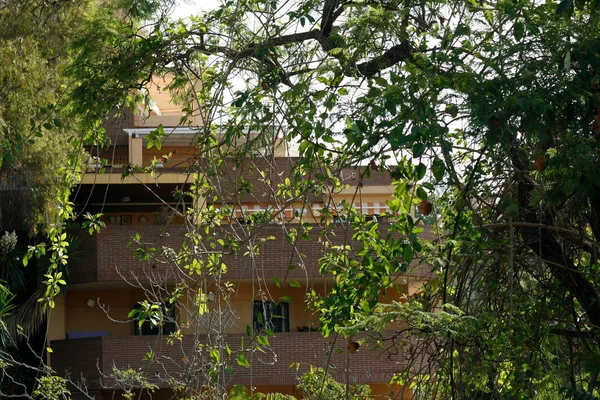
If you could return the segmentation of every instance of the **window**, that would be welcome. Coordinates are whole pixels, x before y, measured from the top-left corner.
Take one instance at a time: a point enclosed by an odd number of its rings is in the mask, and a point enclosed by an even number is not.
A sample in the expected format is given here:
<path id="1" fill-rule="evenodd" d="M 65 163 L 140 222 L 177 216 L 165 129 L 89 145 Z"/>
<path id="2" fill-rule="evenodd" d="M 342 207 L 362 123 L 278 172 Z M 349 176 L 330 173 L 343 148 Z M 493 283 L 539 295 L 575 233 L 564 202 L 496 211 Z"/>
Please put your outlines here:
<path id="1" fill-rule="evenodd" d="M 237 218 L 238 223 L 242 225 L 264 224 L 275 223 L 275 218 L 272 213 L 273 212 L 267 211 L 257 211 L 245 214 L 244 216 Z"/>
<path id="2" fill-rule="evenodd" d="M 345 223 L 346 221 L 346 220 L 345 216 L 341 217 L 343 216 L 335 215 L 337 216 L 333 216 L 333 222 L 336 223 Z"/>
<path id="3" fill-rule="evenodd" d="M 383 222 L 389 222 L 389 218 L 387 216 L 383 216 L 380 214 L 368 214 L 370 215 L 365 215 L 365 219 L 366 221 Z"/>
<path id="4" fill-rule="evenodd" d="M 267 328 L 273 332 L 289 332 L 289 303 L 284 303 L 264 302 L 259 300 L 254 302 L 253 309 L 253 326 L 255 331 L 259 331 Z"/>
<path id="5" fill-rule="evenodd" d="M 379 215 L 377 214 L 369 214 L 371 215 L 366 215 L 365 218 L 366 221 L 370 221 L 379 222 Z"/>
<path id="6" fill-rule="evenodd" d="M 145 313 L 143 305 L 137 304 L 134 308 L 133 314 L 134 316 L 134 335 L 169 335 L 177 330 L 175 306 L 171 305 L 168 309 L 165 304 L 162 304 L 162 310 L 154 313 Z M 141 326 L 140 326 L 137 316 L 141 314 L 145 314 L 144 321 Z"/>

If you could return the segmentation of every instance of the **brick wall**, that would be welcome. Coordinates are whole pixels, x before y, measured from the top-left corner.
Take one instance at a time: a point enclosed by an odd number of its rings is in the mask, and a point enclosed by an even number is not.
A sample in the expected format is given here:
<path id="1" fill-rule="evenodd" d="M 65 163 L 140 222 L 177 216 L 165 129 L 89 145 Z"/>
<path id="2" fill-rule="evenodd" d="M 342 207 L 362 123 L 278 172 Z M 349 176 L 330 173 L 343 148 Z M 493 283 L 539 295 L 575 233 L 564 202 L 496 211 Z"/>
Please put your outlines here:
<path id="1" fill-rule="evenodd" d="M 98 277 L 97 268 L 97 248 L 98 236 L 92 236 L 86 231 L 80 230 L 75 233 L 79 241 L 79 247 L 75 249 L 74 254 L 69 254 L 70 260 L 69 264 L 70 268 L 70 283 L 81 283 L 96 282 Z"/>
<path id="2" fill-rule="evenodd" d="M 124 129 L 133 128 L 134 126 L 134 120 L 133 111 L 126 107 L 121 116 L 117 118 L 114 111 L 109 114 L 103 126 L 106 130 L 106 135 L 110 140 L 111 145 L 128 146 L 128 136 Z"/>
<path id="3" fill-rule="evenodd" d="M 226 385 L 240 384 L 249 385 L 297 385 L 297 377 L 308 370 L 310 365 L 320 367 L 329 366 L 329 372 L 339 381 L 344 382 L 346 378 L 345 366 L 348 361 L 350 383 L 365 383 L 388 382 L 393 374 L 409 368 L 414 372 L 419 365 L 410 364 L 409 352 L 403 352 L 390 356 L 387 351 L 362 347 L 354 355 L 347 352 L 347 342 L 343 339 L 323 338 L 319 332 L 291 332 L 277 334 L 269 340 L 271 345 L 265 352 L 245 350 L 244 354 L 251 364 L 251 368 L 240 367 L 235 360 L 227 361 L 233 371 L 225 380 Z M 152 382 L 164 387 L 169 376 L 192 381 L 202 378 L 201 369 L 207 367 L 208 354 L 193 348 L 194 336 L 185 336 L 183 342 L 177 342 L 172 346 L 166 344 L 164 337 L 152 336 L 107 337 L 53 341 L 52 367 L 61 375 L 70 370 L 72 378 L 79 378 L 81 372 L 86 379 L 90 389 L 99 389 L 101 380 L 107 387 L 115 383 L 106 376 L 101 378 L 96 368 L 96 361 L 104 374 L 109 374 L 113 368 L 132 368 L 144 372 Z M 234 355 L 239 351 L 243 334 L 231 334 L 224 337 Z M 153 362 L 141 362 L 150 349 L 154 352 L 155 358 Z M 196 337 L 199 343 L 207 343 L 207 336 L 201 335 Z M 300 368 L 289 367 L 293 363 L 300 363 Z M 421 362 L 421 357 L 411 361 Z"/>
<path id="4" fill-rule="evenodd" d="M 99 158 L 107 161 L 107 164 L 103 165 L 104 167 L 113 166 L 119 166 L 119 170 L 121 170 L 121 166 L 125 164 L 129 163 L 129 151 L 128 146 L 122 145 L 118 145 L 116 146 L 109 146 L 111 147 L 95 150 L 90 150 L 90 154 Z"/>
<path id="5" fill-rule="evenodd" d="M 366 169 L 371 167 L 356 167 L 354 168 L 344 168 L 339 172 L 337 177 L 345 184 L 356 186 L 359 182 L 364 186 L 386 186 L 392 184 L 392 179 L 388 170 L 376 170 L 370 169 L 369 173 L 369 177 L 365 177 Z"/>
<path id="6" fill-rule="evenodd" d="M 289 158 L 279 157 L 272 160 L 257 158 L 248 159 L 238 165 L 234 159 L 226 161 L 221 169 L 222 176 L 218 182 L 219 187 L 216 187 L 216 194 L 229 201 L 249 202 L 267 201 L 273 190 L 277 191 L 277 185 L 283 183 L 285 178 L 291 176 L 290 172 L 297 162 L 297 158 Z M 369 169 L 369 177 L 366 177 L 365 170 L 370 167 L 357 167 L 353 168 L 346 168 L 333 173 L 344 184 L 352 186 L 388 186 L 392 184 L 392 179 L 389 171 L 385 170 L 378 171 Z M 235 182 L 241 177 L 251 182 L 253 186 L 253 193 L 249 195 L 240 195 Z M 315 174 L 321 171 L 316 165 L 313 170 L 301 178 L 305 180 L 316 179 Z M 266 175 L 273 183 L 271 188 L 262 181 L 259 171 L 266 171 Z M 323 201 L 323 197 L 308 194 L 307 201 Z"/>
<path id="7" fill-rule="evenodd" d="M 83 376 L 86 381 L 90 383 L 90 389 L 99 389 L 99 384 L 100 370 L 103 370 L 103 345 L 101 337 L 70 340 L 59 340 L 51 342 L 51 347 L 53 351 L 50 361 L 54 371 L 61 376 L 67 376 L 74 382 L 79 382 Z"/>
<path id="8" fill-rule="evenodd" d="M 279 185 L 284 183 L 286 178 L 292 179 L 291 172 L 297 162 L 297 158 L 279 157 L 270 159 L 255 157 L 257 158 L 247 158 L 242 161 L 234 158 L 226 158 L 218 171 L 218 175 L 208 177 L 210 183 L 215 189 L 213 194 L 218 196 L 218 203 L 225 201 L 229 203 L 234 202 L 248 203 L 267 202 L 273 201 Z M 251 193 L 241 192 L 238 188 L 238 182 L 241 178 L 251 183 L 252 187 Z M 323 201 L 323 195 L 317 195 L 313 193 L 306 193 L 303 201 Z M 312 171 L 300 178 L 303 180 L 315 180 L 314 175 L 316 171 Z M 203 165 L 207 162 L 200 159 L 201 170 L 209 172 L 213 165 Z M 271 184 L 264 183 L 266 177 Z M 212 200 L 210 194 L 206 199 Z M 265 178 L 260 173 L 265 173 Z"/>
<path id="9" fill-rule="evenodd" d="M 123 129 L 134 128 L 134 117 L 131 109 L 125 108 L 121 116 L 117 117 L 115 111 L 110 112 L 103 125 L 106 131 L 105 134 L 109 141 L 109 146 L 104 148 L 87 146 L 86 150 L 92 155 L 107 160 L 109 165 L 121 164 L 125 164 L 129 162 L 129 142 L 128 135 Z"/>
<path id="10" fill-rule="evenodd" d="M 144 241 L 151 247 L 159 249 L 163 246 L 179 249 L 185 238 L 185 227 L 174 225 L 163 231 L 160 226 L 144 226 L 108 226 L 99 234 L 91 238 L 86 233 L 82 237 L 82 259 L 73 262 L 72 267 L 75 283 L 98 281 L 119 281 L 123 278 L 147 281 L 151 278 L 156 279 L 172 278 L 183 272 L 173 263 L 167 263 L 162 259 L 141 262 L 134 260 L 135 245 L 130 247 L 126 246 L 134 234 L 139 233 Z M 276 275 L 281 277 L 286 275 L 291 278 L 318 277 L 318 260 L 322 255 L 325 248 L 318 240 L 319 228 L 315 225 L 310 233 L 311 241 L 298 240 L 295 245 L 285 242 L 283 229 L 299 226 L 282 226 L 273 224 L 252 227 L 252 233 L 247 231 L 248 226 L 229 226 L 222 229 L 221 234 L 229 233 L 242 238 L 242 251 L 223 257 L 228 269 L 226 279 L 249 279 L 256 276 L 270 278 Z M 328 236 L 334 245 L 348 243 L 358 248 L 358 244 L 349 239 L 350 234 L 342 224 L 336 225 Z M 255 240 L 273 235 L 277 239 L 267 241 L 262 247 L 259 254 L 252 259 L 243 255 L 251 237 Z M 424 276 L 430 273 L 429 268 L 421 267 L 410 272 L 409 275 Z M 296 266 L 294 270 L 287 271 L 289 265 Z M 381 229 L 387 229 L 387 224 L 381 223 Z"/>

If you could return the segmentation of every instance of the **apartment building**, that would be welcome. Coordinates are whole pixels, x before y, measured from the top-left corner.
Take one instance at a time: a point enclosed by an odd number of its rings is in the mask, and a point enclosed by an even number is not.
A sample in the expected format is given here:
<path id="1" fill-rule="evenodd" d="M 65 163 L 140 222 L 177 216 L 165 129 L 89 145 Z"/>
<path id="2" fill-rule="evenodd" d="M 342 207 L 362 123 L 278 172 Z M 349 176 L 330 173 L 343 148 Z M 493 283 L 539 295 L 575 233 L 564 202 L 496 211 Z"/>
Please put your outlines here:
<path id="1" fill-rule="evenodd" d="M 201 387 L 212 379 L 226 388 L 241 384 L 263 393 L 278 392 L 300 396 L 297 377 L 311 366 L 324 367 L 338 382 L 369 383 L 374 397 L 384 398 L 403 389 L 387 385 L 391 376 L 416 362 L 401 352 L 392 356 L 380 349 L 348 347 L 348 340 L 333 335 L 325 339 L 317 330 L 319 317 L 308 308 L 304 298 L 310 289 L 324 296 L 332 284 L 332 277 L 319 273 L 319 259 L 326 249 L 321 236 L 324 218 L 333 223 L 326 234 L 332 245 L 358 246 L 336 206 L 347 203 L 369 219 L 378 219 L 381 231 L 387 228 L 387 203 L 393 192 L 389 173 L 372 170 L 366 179 L 363 167 L 335 171 L 345 188 L 303 194 L 293 199 L 281 200 L 276 187 L 290 175 L 296 160 L 287 145 L 274 135 L 265 148 L 244 159 L 226 159 L 216 170 L 213 195 L 196 198 L 180 196 L 181 191 L 192 190 L 193 175 L 202 161 L 192 140 L 202 119 L 192 120 L 189 127 L 177 127 L 183 113 L 156 92 L 153 96 L 161 111 L 144 117 L 129 112 L 106 123 L 112 146 L 96 154 L 73 198 L 78 211 L 101 212 L 106 227 L 98 234 L 79 231 L 80 248 L 72 255 L 70 284 L 49 315 L 48 337 L 51 368 L 75 382 L 84 383 L 89 393 L 106 400 L 128 388 L 141 388 L 144 384 L 137 374 L 143 374 L 154 388 L 152 399 L 172 398 L 180 390 Z M 202 210 L 228 210 L 228 218 L 218 218 L 219 226 L 208 234 L 217 248 L 195 241 L 189 231 L 198 228 L 197 216 L 185 212 L 194 206 Z M 396 278 L 404 293 L 389 293 L 383 302 L 414 294 L 427 279 L 425 267 Z M 211 271 L 193 274 L 193 258 L 205 259 L 215 252 L 223 253 L 218 272 Z M 158 324 L 137 321 L 135 311 L 143 309 L 144 300 L 161 305 Z M 147 148 L 147 137 L 161 123 L 168 134 L 160 150 Z M 152 166 L 152 171 L 125 172 L 132 166 Z M 226 240 L 239 246 L 237 251 L 224 251 Z M 184 245 L 191 257 L 183 260 L 178 252 Z M 169 295 L 178 290 L 179 297 L 171 302 Z M 300 179 L 317 179 L 309 174 Z M 259 244 L 259 251 L 248 250 Z M 221 375 L 212 374 L 220 367 Z M 116 369 L 129 371 L 117 374 Z"/>

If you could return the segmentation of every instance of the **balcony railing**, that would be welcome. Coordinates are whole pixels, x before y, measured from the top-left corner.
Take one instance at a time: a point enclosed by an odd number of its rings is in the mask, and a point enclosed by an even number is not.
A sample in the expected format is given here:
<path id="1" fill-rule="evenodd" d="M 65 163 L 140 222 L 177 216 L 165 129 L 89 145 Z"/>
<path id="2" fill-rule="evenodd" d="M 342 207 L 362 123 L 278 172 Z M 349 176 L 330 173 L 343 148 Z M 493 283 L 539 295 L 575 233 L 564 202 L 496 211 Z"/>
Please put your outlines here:
<path id="1" fill-rule="evenodd" d="M 244 354 L 252 367 L 240 367 L 233 358 L 228 363 L 232 368 L 232 372 L 225 375 L 225 385 L 230 386 L 235 384 L 250 385 L 296 385 L 298 377 L 312 366 L 327 367 L 329 373 L 339 382 L 364 383 L 388 382 L 394 374 L 408 369 L 413 372 L 420 370 L 424 358 L 417 353 L 423 350 L 414 344 L 401 346 L 393 351 L 363 347 L 353 353 L 348 352 L 348 344 L 342 337 L 325 339 L 319 332 L 278 333 L 270 339 L 270 346 L 263 352 L 256 350 L 245 350 Z M 210 367 L 210 359 L 206 350 L 202 351 L 194 343 L 207 343 L 207 336 L 184 336 L 183 340 L 172 345 L 166 343 L 165 337 L 153 336 L 102 337 L 53 341 L 51 345 L 53 350 L 51 361 L 52 368 L 60 375 L 69 374 L 74 382 L 84 377 L 89 389 L 94 390 L 114 387 L 115 381 L 111 374 L 114 368 L 125 369 L 132 368 L 145 374 L 151 382 L 161 387 L 168 387 L 169 378 L 202 385 L 202 370 Z M 243 334 L 232 334 L 225 337 L 235 357 L 243 338 Z M 150 349 L 154 353 L 152 361 L 147 361 Z"/>
<path id="2" fill-rule="evenodd" d="M 120 281 L 124 279 L 137 279 L 141 281 L 171 279 L 179 274 L 187 272 L 174 262 L 162 258 L 139 261 L 134 257 L 137 245 L 127 246 L 133 236 L 139 234 L 143 242 L 149 243 L 148 247 L 158 249 L 167 248 L 180 249 L 186 239 L 184 226 L 174 225 L 165 230 L 157 225 L 139 226 L 108 226 L 98 234 L 90 236 L 85 232 L 80 232 L 81 248 L 73 257 L 71 268 L 72 283 Z M 240 250 L 232 254 L 225 255 L 223 261 L 227 266 L 226 279 L 250 279 L 257 276 L 268 278 L 275 276 L 292 278 L 319 277 L 318 261 L 326 249 L 323 243 L 318 240 L 319 226 L 314 224 L 309 234 L 311 240 L 298 239 L 294 244 L 285 240 L 285 232 L 300 225 L 286 225 L 268 224 L 253 227 L 249 236 L 247 226 L 230 226 L 222 229 L 218 235 L 235 235 L 240 238 Z M 345 224 L 338 224 L 327 235 L 333 245 L 349 244 L 358 250 L 361 244 L 350 239 L 352 233 Z M 274 236 L 275 240 L 267 240 L 262 246 L 259 253 L 252 257 L 244 256 L 248 245 L 258 243 L 260 239 Z M 426 277 L 431 274 L 430 268 L 426 266 L 417 267 L 416 264 L 407 271 L 408 276 Z M 389 225 L 381 222 L 380 229 L 386 232 Z"/>

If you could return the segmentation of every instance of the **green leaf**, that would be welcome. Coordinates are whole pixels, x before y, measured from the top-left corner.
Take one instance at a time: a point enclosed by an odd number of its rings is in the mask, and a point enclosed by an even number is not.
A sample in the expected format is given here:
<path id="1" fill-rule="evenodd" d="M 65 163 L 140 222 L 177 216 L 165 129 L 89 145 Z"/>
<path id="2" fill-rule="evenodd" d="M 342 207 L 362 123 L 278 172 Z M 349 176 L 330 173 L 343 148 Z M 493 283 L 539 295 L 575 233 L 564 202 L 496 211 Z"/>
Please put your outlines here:
<path id="1" fill-rule="evenodd" d="M 431 170 L 436 181 L 441 181 L 444 176 L 445 172 L 445 166 L 444 162 L 440 159 L 436 157 L 433 162 L 431 168 Z"/>
<path id="2" fill-rule="evenodd" d="M 506 207 L 505 211 L 506 215 L 511 216 L 509 217 L 517 218 L 519 214 L 519 206 L 517 202 L 512 202 Z"/>
<path id="3" fill-rule="evenodd" d="M 412 150 L 413 158 L 418 158 L 422 156 L 426 148 L 425 144 L 421 143 L 418 143 L 414 145 Z"/>
<path id="4" fill-rule="evenodd" d="M 519 21 L 516 21 L 513 27 L 513 33 L 515 40 L 520 41 L 523 39 L 525 32 L 525 26 L 523 22 Z"/>
<path id="5" fill-rule="evenodd" d="M 421 187 L 418 187 L 416 193 L 417 193 L 417 197 L 421 200 L 427 200 L 428 196 L 426 191 Z"/>
<path id="6" fill-rule="evenodd" d="M 427 168 L 424 163 L 420 163 L 420 164 L 416 166 L 415 171 L 415 180 L 418 180 L 416 181 L 423 179 L 426 173 L 427 169 Z"/>
<path id="7" fill-rule="evenodd" d="M 361 309 L 365 312 L 370 312 L 371 310 L 371 308 L 369 302 L 366 300 L 364 299 L 360 301 L 360 305 Z"/>
<path id="8" fill-rule="evenodd" d="M 30 257 L 32 256 L 32 252 L 28 251 L 23 256 L 22 260 L 23 266 L 27 267 Z"/>
<path id="9" fill-rule="evenodd" d="M 244 354 L 240 353 L 237 357 L 237 364 L 243 367 L 250 367 L 250 365 Z"/>
<path id="10" fill-rule="evenodd" d="M 266 335 L 270 337 L 273 337 L 274 336 L 274 332 L 273 331 L 268 329 L 264 329 L 263 332 Z"/>
<path id="11" fill-rule="evenodd" d="M 257 339 L 258 343 L 264 346 L 270 346 L 268 338 L 265 336 L 258 336 Z"/>
<path id="12" fill-rule="evenodd" d="M 449 114 L 452 118 L 455 118 L 458 114 L 458 107 L 454 104 L 447 104 L 445 110 L 445 112 Z"/>
<path id="13" fill-rule="evenodd" d="M 530 201 L 528 205 L 533 207 L 537 207 L 542 202 L 543 198 L 542 192 L 541 194 L 539 190 L 533 190 L 529 192 L 530 196 Z"/>
<path id="14" fill-rule="evenodd" d="M 573 11 L 574 7 L 574 1 L 572 0 L 562 0 L 559 4 L 556 10 L 557 15 L 565 14 L 565 13 L 570 15 Z"/>
<path id="15" fill-rule="evenodd" d="M 211 349 L 210 352 L 210 356 L 213 363 L 218 364 L 220 361 L 220 355 L 217 349 Z"/>
<path id="16" fill-rule="evenodd" d="M 291 287 L 297 288 L 301 287 L 300 283 L 296 280 L 290 279 L 288 282 Z"/>
<path id="17" fill-rule="evenodd" d="M 382 77 L 376 77 L 375 80 L 375 82 L 379 85 L 383 87 L 387 87 L 388 85 L 388 83 L 386 79 Z"/>
<path id="18" fill-rule="evenodd" d="M 468 25 L 460 24 L 459 24 L 454 34 L 455 36 L 459 36 L 466 35 L 470 34 L 471 30 L 469 26 Z"/>
<path id="19" fill-rule="evenodd" d="M 406 245 L 403 250 L 403 256 L 404 258 L 407 263 L 411 263 L 412 261 L 414 251 L 413 250 L 412 246 L 408 245 Z"/>

